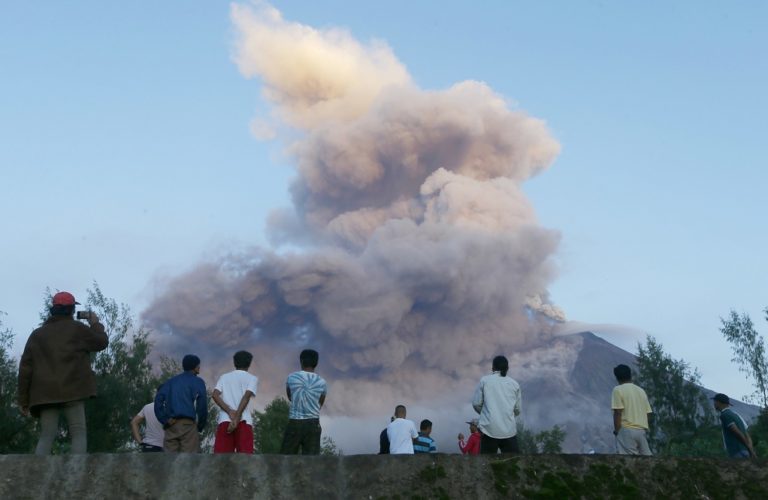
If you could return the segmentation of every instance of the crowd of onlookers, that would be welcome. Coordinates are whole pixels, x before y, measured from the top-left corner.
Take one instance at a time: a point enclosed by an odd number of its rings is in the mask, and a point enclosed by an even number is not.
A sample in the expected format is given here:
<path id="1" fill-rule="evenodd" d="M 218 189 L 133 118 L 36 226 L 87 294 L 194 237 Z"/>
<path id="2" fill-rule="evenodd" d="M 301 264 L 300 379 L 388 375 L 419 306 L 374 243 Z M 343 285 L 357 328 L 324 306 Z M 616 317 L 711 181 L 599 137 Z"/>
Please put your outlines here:
<path id="1" fill-rule="evenodd" d="M 97 315 L 88 311 L 80 311 L 75 319 L 76 299 L 69 292 L 59 292 L 53 296 L 49 318 L 29 336 L 19 364 L 18 402 L 23 414 L 39 417 L 41 431 L 35 454 L 48 455 L 57 434 L 60 414 L 66 416 L 73 453 L 85 453 L 87 449 L 84 401 L 96 394 L 95 377 L 91 368 L 90 354 L 108 348 L 108 337 Z M 131 422 L 132 435 L 144 452 L 199 452 L 200 435 L 208 420 L 207 386 L 199 376 L 201 359 L 189 353 L 182 360 L 183 371 L 158 387 L 154 401 L 143 407 Z M 508 373 L 509 363 L 505 356 L 495 356 L 491 373 L 481 378 L 472 398 L 472 406 L 480 417 L 469 420 L 470 434 L 466 441 L 463 434 L 458 435 L 459 448 L 465 455 L 519 453 L 517 417 L 521 414 L 521 387 Z M 214 453 L 254 453 L 253 404 L 259 379 L 249 372 L 253 356 L 248 351 L 238 351 L 233 355 L 234 369 L 220 376 L 211 397 L 219 409 L 213 448 Z M 286 393 L 289 403 L 289 416 L 280 451 L 284 454 L 319 454 L 321 440 L 320 411 L 327 396 L 327 382 L 315 372 L 320 358 L 317 350 L 305 349 L 299 355 L 300 370 L 291 373 L 286 380 Z M 651 455 L 647 434 L 652 411 L 645 390 L 632 383 L 630 367 L 622 364 L 613 369 L 618 384 L 612 391 L 613 428 L 617 453 Z M 389 424 L 380 434 L 380 454 L 436 453 L 438 448 L 431 436 L 433 423 L 427 419 L 421 420 L 418 431 L 413 421 L 406 419 L 407 408 L 398 404 Z M 719 412 L 725 449 L 731 458 L 756 457 L 744 419 L 732 409 L 729 396 L 718 394 L 713 397 L 715 409 Z"/>

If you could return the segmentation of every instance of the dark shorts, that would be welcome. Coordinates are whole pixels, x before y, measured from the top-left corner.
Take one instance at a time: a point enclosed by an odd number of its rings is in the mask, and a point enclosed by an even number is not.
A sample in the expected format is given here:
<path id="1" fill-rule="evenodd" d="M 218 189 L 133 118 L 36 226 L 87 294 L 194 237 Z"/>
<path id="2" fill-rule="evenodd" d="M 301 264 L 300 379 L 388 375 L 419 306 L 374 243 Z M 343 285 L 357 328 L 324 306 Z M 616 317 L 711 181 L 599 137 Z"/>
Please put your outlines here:
<path id="1" fill-rule="evenodd" d="M 481 435 L 480 450 L 480 454 L 496 454 L 499 450 L 504 453 L 520 454 L 517 438 L 517 436 L 501 439 L 493 438 L 483 434 Z"/>
<path id="2" fill-rule="evenodd" d="M 294 419 L 290 419 L 286 428 L 281 449 L 281 454 L 291 454 L 318 455 L 320 452 L 321 427 L 318 419 L 304 419 L 300 420 Z"/>

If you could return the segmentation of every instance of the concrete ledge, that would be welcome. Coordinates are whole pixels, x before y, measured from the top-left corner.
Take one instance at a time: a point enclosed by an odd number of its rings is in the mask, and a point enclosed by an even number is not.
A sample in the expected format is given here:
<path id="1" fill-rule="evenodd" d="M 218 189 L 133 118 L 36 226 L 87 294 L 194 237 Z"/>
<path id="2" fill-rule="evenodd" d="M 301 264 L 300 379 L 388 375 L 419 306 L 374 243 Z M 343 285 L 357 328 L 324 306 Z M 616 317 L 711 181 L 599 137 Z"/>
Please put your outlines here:
<path id="1" fill-rule="evenodd" d="M 29 455 L 0 455 L 0 499 L 167 499 L 188 498 L 211 499 L 359 499 L 364 500 L 433 498 L 452 499 L 539 498 L 691 498 L 768 499 L 768 462 L 700 459 L 669 459 L 599 455 L 570 455 L 503 457 L 468 457 L 456 455 L 377 456 L 313 457 L 270 455 L 119 454 L 94 454 L 44 457 Z"/>

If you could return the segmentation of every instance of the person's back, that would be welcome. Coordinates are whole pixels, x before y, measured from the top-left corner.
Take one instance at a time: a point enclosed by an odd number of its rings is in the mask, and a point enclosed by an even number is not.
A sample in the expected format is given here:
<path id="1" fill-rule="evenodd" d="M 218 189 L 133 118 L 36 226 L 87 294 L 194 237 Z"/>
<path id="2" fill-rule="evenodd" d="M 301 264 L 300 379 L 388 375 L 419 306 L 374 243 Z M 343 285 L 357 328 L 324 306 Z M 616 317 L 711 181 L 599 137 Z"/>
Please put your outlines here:
<path id="1" fill-rule="evenodd" d="M 390 454 L 414 454 L 413 440 L 419 436 L 414 422 L 405 418 L 407 414 L 406 408 L 402 405 L 398 405 L 395 410 L 394 419 L 387 427 L 387 434 L 390 445 L 389 450 Z"/>
<path id="2" fill-rule="evenodd" d="M 319 419 L 319 413 L 325 401 L 327 393 L 327 385 L 324 379 L 315 373 L 319 360 L 319 353 L 311 349 L 304 349 L 299 356 L 301 370 L 290 374 L 286 381 L 286 394 L 290 403 L 288 423 L 286 427 L 281 448 L 281 454 L 295 454 L 299 453 L 311 455 L 319 455 L 322 430 Z"/>
<path id="3" fill-rule="evenodd" d="M 132 420 L 133 434 L 140 447 L 142 452 L 162 452 L 164 443 L 164 432 L 162 424 L 158 421 L 154 411 L 154 402 L 145 405 Z M 139 424 L 143 421 L 145 428 L 144 437 L 139 432 Z"/>
<path id="4" fill-rule="evenodd" d="M 420 429 L 418 433 L 418 437 L 413 441 L 413 445 L 414 453 L 437 453 L 437 448 L 434 440 L 430 435 L 432 431 L 432 422 L 425 418 L 420 424 Z"/>
<path id="5" fill-rule="evenodd" d="M 614 431 L 616 438 L 616 449 L 619 454 L 640 455 L 648 456 L 652 454 L 649 447 L 646 434 L 648 430 L 648 414 L 652 412 L 647 396 L 644 390 L 632 383 L 631 370 L 627 365 L 622 364 L 614 367 L 614 374 L 619 385 L 614 387 L 611 398 L 611 407 L 613 411 Z"/>
<path id="6" fill-rule="evenodd" d="M 103 326 L 99 323 L 89 327 L 69 316 L 53 316 L 31 334 L 19 368 L 25 373 L 27 361 L 34 364 L 34 369 L 30 369 L 20 379 L 20 386 L 24 386 L 28 391 L 28 400 L 24 401 L 25 405 L 34 408 L 43 405 L 82 400 L 96 395 L 96 385 L 95 376 L 91 368 L 90 353 L 103 350 L 108 346 L 108 340 Z"/>
<path id="7" fill-rule="evenodd" d="M 732 409 L 730 399 L 726 394 L 718 393 L 713 397 L 715 410 L 719 413 L 719 417 L 721 424 L 723 443 L 727 453 L 730 458 L 756 458 L 757 456 L 745 421 L 736 411 Z"/>
<path id="8" fill-rule="evenodd" d="M 291 402 L 289 412 L 289 419 L 308 419 L 319 418 L 319 414 L 321 406 L 319 401 L 321 396 L 325 393 L 327 385 L 324 379 L 316 373 L 302 370 L 290 374 L 286 383 L 291 392 Z"/>
<path id="9" fill-rule="evenodd" d="M 501 376 L 498 372 L 482 377 L 480 384 L 482 395 L 482 407 L 479 420 L 478 427 L 484 435 L 497 439 L 508 438 L 517 435 L 517 426 L 515 416 L 519 412 L 520 404 L 520 385 L 512 378 L 508 376 Z"/>
<path id="10" fill-rule="evenodd" d="M 32 332 L 27 341 L 19 363 L 18 382 L 18 404 L 23 415 L 32 415 L 39 418 L 41 434 L 34 452 L 39 455 L 49 454 L 59 429 L 59 421 L 62 413 L 67 422 L 72 444 L 71 453 L 87 453 L 87 433 L 84 400 L 96 396 L 96 381 L 91 366 L 90 353 L 105 349 L 109 343 L 104 326 L 99 322 L 97 314 L 91 313 L 86 314 L 87 326 L 74 319 L 75 306 L 79 304 L 70 292 L 58 292 L 52 298 L 49 317 L 41 327 Z"/>
<path id="11" fill-rule="evenodd" d="M 163 449 L 168 452 L 178 452 L 195 453 L 199 452 L 199 434 L 205 427 L 207 420 L 207 395 L 204 381 L 197 376 L 200 371 L 200 359 L 194 355 L 185 355 L 182 361 L 184 372 L 171 378 L 161 386 L 157 392 L 154 405 L 155 414 L 165 430 Z"/>
<path id="12" fill-rule="evenodd" d="M 258 378 L 248 372 L 253 357 L 250 352 L 240 350 L 233 357 L 235 370 L 222 375 L 217 382 L 213 394 L 213 400 L 222 409 L 219 413 L 214 446 L 214 453 L 239 453 L 252 454 L 254 447 L 253 424 L 252 420 L 253 406 L 253 398 L 257 392 Z"/>
<path id="13" fill-rule="evenodd" d="M 413 443 L 413 449 L 415 454 L 424 453 L 436 453 L 437 451 L 436 445 L 434 440 L 431 436 L 427 435 L 420 431 L 418 436 Z"/>
<path id="14" fill-rule="evenodd" d="M 622 414 L 622 427 L 638 429 L 648 430 L 649 426 L 648 421 L 648 414 L 650 411 L 650 407 L 646 392 L 643 389 L 631 382 L 627 382 L 614 387 L 612 395 L 612 401 L 617 402 L 622 408 L 615 407 L 614 409 L 623 409 Z"/>
<path id="15" fill-rule="evenodd" d="M 413 439 L 418 436 L 414 422 L 403 418 L 397 418 L 387 426 L 387 434 L 390 444 L 390 454 L 414 454 Z"/>

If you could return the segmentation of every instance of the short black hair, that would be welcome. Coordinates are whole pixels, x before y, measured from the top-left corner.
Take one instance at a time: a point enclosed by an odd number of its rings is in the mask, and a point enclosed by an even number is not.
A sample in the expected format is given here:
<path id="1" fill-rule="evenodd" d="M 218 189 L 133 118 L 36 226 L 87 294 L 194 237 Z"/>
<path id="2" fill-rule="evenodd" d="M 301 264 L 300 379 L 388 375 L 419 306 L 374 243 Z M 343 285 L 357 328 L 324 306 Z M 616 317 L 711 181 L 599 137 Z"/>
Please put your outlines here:
<path id="1" fill-rule="evenodd" d="M 319 353 L 312 349 L 306 349 L 301 352 L 300 357 L 301 368 L 307 367 L 316 368 L 319 360 Z"/>
<path id="2" fill-rule="evenodd" d="M 631 381 L 632 377 L 630 367 L 624 364 L 619 364 L 614 368 L 613 372 L 618 382 L 626 382 Z"/>
<path id="3" fill-rule="evenodd" d="M 58 304 L 53 306 L 48 310 L 52 316 L 73 316 L 75 309 L 75 305 L 64 305 Z"/>
<path id="4" fill-rule="evenodd" d="M 251 353 L 247 351 L 242 350 L 235 353 L 233 357 L 234 365 L 236 369 L 247 369 L 250 367 L 253 357 Z"/>
<path id="5" fill-rule="evenodd" d="M 193 370 L 199 366 L 201 361 L 199 357 L 192 354 L 188 354 L 183 357 L 182 363 L 182 367 L 184 371 L 188 371 Z"/>
<path id="6" fill-rule="evenodd" d="M 425 419 L 421 421 L 420 426 L 420 430 L 424 431 L 432 427 L 432 423 L 430 420 L 426 419 Z"/>
<path id="7" fill-rule="evenodd" d="M 494 358 L 492 364 L 492 371 L 499 371 L 502 377 L 506 376 L 509 368 L 509 364 L 507 358 L 504 356 L 499 355 Z"/>
<path id="8" fill-rule="evenodd" d="M 397 415 L 403 415 L 403 417 L 406 413 L 406 407 L 403 405 L 397 405 L 395 409 L 395 417 L 399 416 Z"/>

